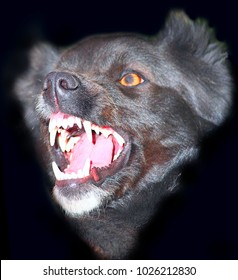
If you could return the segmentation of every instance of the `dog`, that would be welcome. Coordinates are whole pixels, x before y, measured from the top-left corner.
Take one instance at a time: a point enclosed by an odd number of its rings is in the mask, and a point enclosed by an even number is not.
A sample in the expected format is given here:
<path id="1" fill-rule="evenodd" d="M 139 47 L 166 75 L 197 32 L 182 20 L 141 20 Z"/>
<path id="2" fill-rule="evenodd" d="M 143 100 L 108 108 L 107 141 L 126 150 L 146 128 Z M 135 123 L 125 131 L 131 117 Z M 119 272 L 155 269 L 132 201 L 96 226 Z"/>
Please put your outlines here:
<path id="1" fill-rule="evenodd" d="M 50 185 L 54 201 L 62 208 L 69 222 L 78 234 L 92 249 L 99 259 L 127 259 L 136 247 L 139 233 L 150 222 L 164 198 L 174 191 L 179 184 L 180 175 L 184 167 L 196 158 L 203 137 L 223 123 L 229 113 L 232 102 L 232 80 L 229 68 L 226 46 L 216 39 L 213 31 L 204 20 L 192 21 L 183 11 L 173 10 L 169 15 L 162 30 L 154 37 L 131 33 L 116 33 L 90 36 L 65 49 L 58 49 L 46 43 L 40 43 L 33 48 L 29 55 L 29 66 L 26 72 L 17 79 L 14 89 L 24 113 L 26 124 L 34 139 L 36 150 L 49 176 Z"/>

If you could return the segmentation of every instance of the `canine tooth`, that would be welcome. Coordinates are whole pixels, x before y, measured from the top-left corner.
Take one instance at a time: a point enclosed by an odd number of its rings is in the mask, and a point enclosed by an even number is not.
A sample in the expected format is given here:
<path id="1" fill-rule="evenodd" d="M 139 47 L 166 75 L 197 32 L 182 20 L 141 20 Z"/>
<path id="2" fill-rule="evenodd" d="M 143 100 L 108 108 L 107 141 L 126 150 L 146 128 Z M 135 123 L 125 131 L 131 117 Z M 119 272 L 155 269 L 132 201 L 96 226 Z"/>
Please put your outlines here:
<path id="1" fill-rule="evenodd" d="M 121 153 L 116 153 L 118 154 L 114 155 L 113 160 L 114 161 L 117 159 L 120 154 Z"/>
<path id="2" fill-rule="evenodd" d="M 100 129 L 97 125 L 93 125 L 91 126 L 92 130 L 94 130 L 97 135 L 99 135 L 100 131 Z"/>
<path id="3" fill-rule="evenodd" d="M 88 158 L 85 162 L 83 169 L 83 176 L 85 177 L 89 175 L 90 167 L 90 159 Z"/>
<path id="4" fill-rule="evenodd" d="M 125 141 L 117 132 L 113 132 L 113 136 L 114 136 L 121 147 L 122 147 L 125 142 Z"/>
<path id="5" fill-rule="evenodd" d="M 60 171 L 56 163 L 53 161 L 52 164 L 52 168 L 55 176 L 57 180 L 63 180 L 64 178 L 64 173 Z"/>
<path id="6" fill-rule="evenodd" d="M 100 131 L 104 136 L 104 137 L 108 138 L 109 135 L 113 133 L 112 132 L 110 129 L 100 129 Z"/>
<path id="7" fill-rule="evenodd" d="M 92 142 L 92 133 L 91 126 L 91 122 L 87 121 L 83 121 L 83 125 L 89 141 Z"/>
<path id="8" fill-rule="evenodd" d="M 124 148 L 120 147 L 119 150 L 118 150 L 116 155 L 114 155 L 113 160 L 113 161 L 117 159 L 121 153 L 123 149 Z"/>
<path id="9" fill-rule="evenodd" d="M 50 119 L 49 123 L 49 127 L 48 128 L 50 134 L 52 130 L 56 127 L 56 123 L 55 119 Z"/>
<path id="10" fill-rule="evenodd" d="M 82 122 L 80 118 L 76 118 L 76 123 L 81 130 L 82 127 Z"/>
<path id="11" fill-rule="evenodd" d="M 61 133 L 58 138 L 58 142 L 60 147 L 63 153 L 64 151 L 65 153 L 66 147 L 66 139 L 64 134 L 62 133 Z"/>
<path id="12" fill-rule="evenodd" d="M 53 146 L 54 146 L 56 136 L 58 129 L 59 128 L 55 127 L 54 128 L 50 133 L 50 145 Z"/>

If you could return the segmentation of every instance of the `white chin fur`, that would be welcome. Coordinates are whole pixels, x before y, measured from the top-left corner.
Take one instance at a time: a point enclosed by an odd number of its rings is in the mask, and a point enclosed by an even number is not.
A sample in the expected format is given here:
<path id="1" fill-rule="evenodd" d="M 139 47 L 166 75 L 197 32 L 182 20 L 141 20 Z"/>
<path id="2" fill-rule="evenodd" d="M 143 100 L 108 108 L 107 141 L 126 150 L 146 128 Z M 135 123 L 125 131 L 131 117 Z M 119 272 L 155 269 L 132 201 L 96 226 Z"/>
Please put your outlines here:
<path id="1" fill-rule="evenodd" d="M 62 195 L 57 187 L 54 187 L 53 191 L 53 195 L 55 199 L 58 203 L 69 216 L 78 216 L 82 215 L 87 214 L 91 211 L 96 209 L 99 208 L 102 203 L 103 199 L 106 195 L 106 192 L 100 189 L 96 190 L 90 191 L 84 194 L 76 199 L 70 198 L 68 198 Z"/>

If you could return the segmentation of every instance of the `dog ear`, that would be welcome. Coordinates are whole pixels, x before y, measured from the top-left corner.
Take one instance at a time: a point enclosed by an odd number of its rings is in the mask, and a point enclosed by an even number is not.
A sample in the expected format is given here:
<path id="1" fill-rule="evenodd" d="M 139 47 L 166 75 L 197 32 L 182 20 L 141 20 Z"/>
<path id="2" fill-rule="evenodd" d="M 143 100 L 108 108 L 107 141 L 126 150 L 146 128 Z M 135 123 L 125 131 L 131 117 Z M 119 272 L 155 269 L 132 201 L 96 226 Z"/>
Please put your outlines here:
<path id="1" fill-rule="evenodd" d="M 229 111 L 231 103 L 232 82 L 227 59 L 228 55 L 225 44 L 218 41 L 215 36 L 213 31 L 207 24 L 205 20 L 201 19 L 193 21 L 182 11 L 175 10 L 171 12 L 168 17 L 164 28 L 159 35 L 159 43 L 162 54 L 167 61 L 172 65 L 172 70 L 176 73 L 171 73 L 169 78 L 177 87 L 186 100 L 193 108 L 199 117 L 212 124 L 219 125 L 223 120 Z"/>
<path id="2" fill-rule="evenodd" d="M 20 76 L 17 80 L 14 87 L 14 92 L 22 107 L 25 120 L 28 127 L 33 133 L 36 137 L 38 132 L 39 126 L 39 120 L 36 114 L 35 107 L 36 109 L 36 99 L 42 89 L 42 82 L 44 78 L 53 68 L 58 59 L 58 51 L 49 45 L 44 43 L 40 43 L 32 48 L 28 56 L 28 61 L 27 71 Z"/>

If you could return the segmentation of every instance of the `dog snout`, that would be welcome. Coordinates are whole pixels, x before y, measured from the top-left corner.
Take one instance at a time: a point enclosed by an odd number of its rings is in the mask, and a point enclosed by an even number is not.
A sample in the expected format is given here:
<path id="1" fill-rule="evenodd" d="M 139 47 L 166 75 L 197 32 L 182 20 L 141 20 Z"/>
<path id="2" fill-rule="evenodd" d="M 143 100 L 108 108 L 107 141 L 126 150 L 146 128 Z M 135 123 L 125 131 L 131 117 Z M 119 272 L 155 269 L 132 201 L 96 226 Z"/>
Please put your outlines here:
<path id="1" fill-rule="evenodd" d="M 49 90 L 53 91 L 53 93 L 57 94 L 62 95 L 73 92 L 74 91 L 79 87 L 79 79 L 75 76 L 72 74 L 65 72 L 50 72 L 46 77 L 44 82 L 43 89 L 45 91 Z"/>

